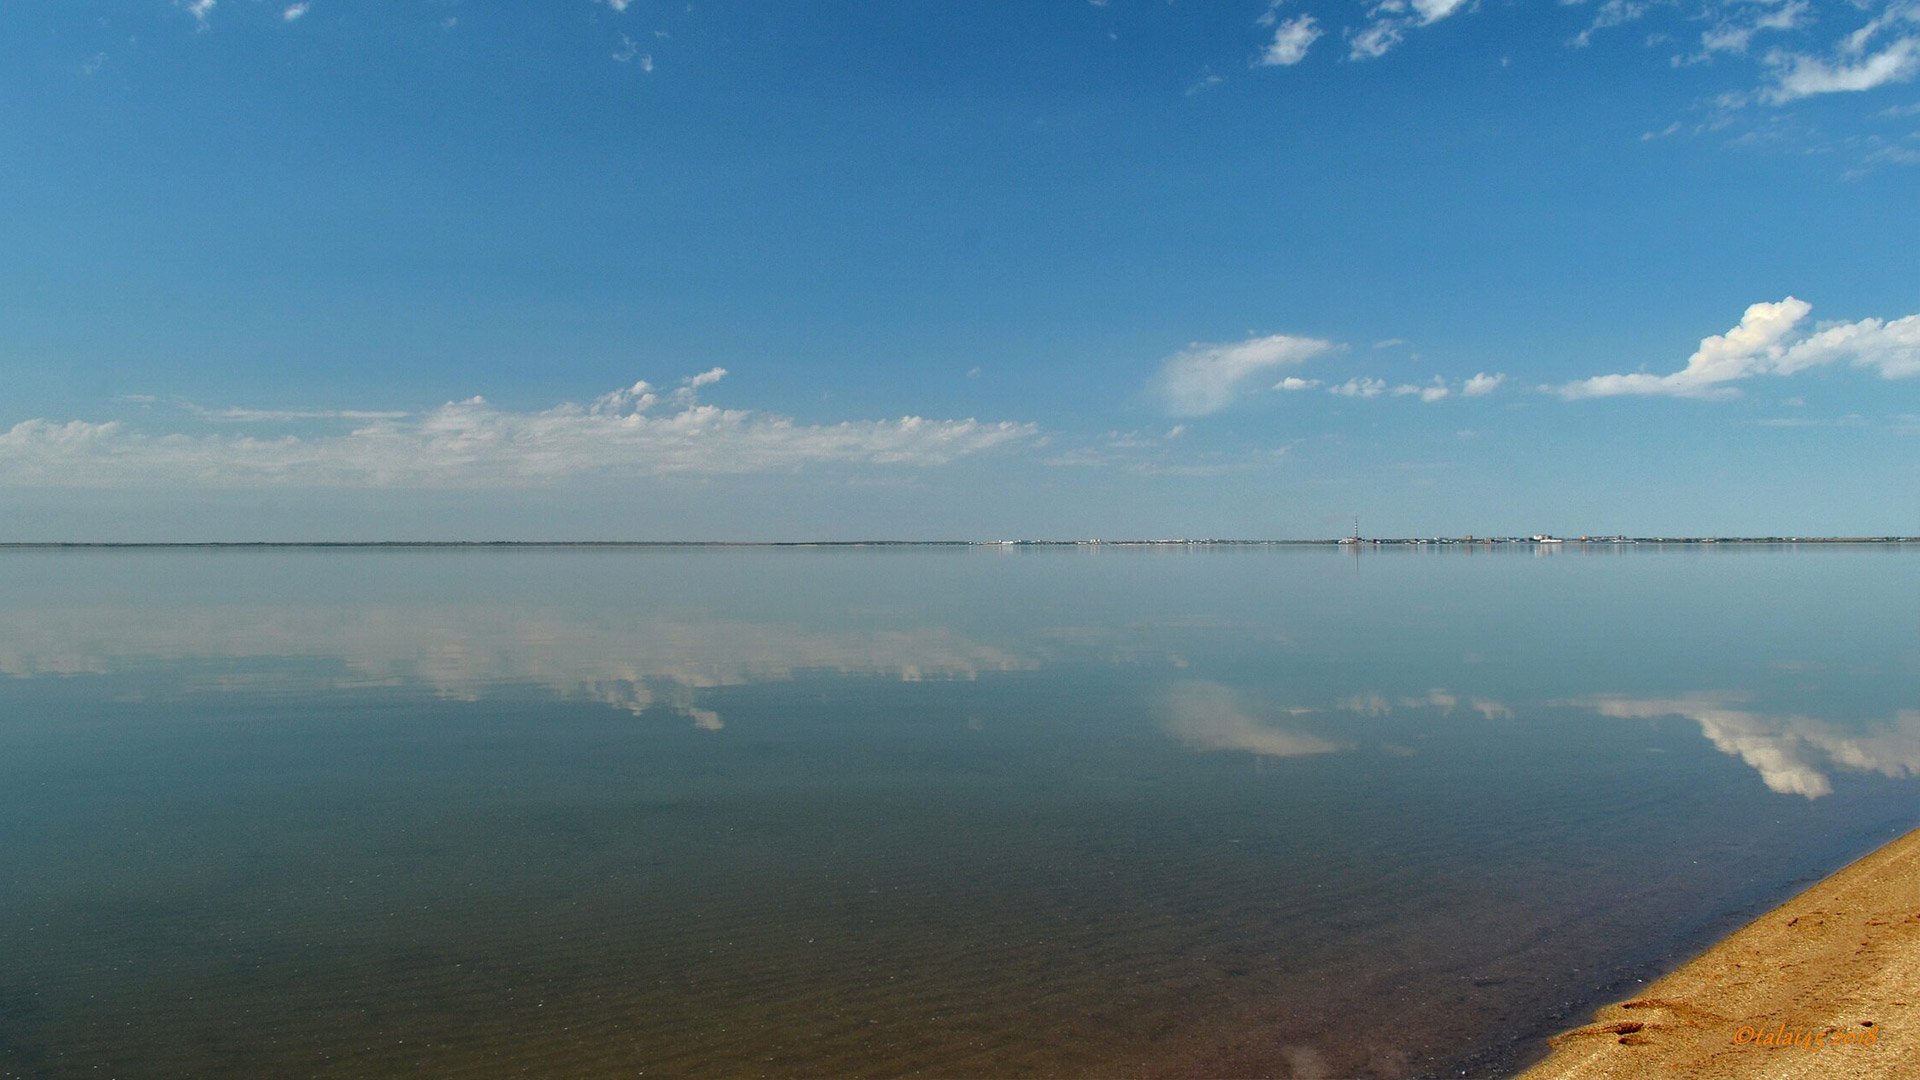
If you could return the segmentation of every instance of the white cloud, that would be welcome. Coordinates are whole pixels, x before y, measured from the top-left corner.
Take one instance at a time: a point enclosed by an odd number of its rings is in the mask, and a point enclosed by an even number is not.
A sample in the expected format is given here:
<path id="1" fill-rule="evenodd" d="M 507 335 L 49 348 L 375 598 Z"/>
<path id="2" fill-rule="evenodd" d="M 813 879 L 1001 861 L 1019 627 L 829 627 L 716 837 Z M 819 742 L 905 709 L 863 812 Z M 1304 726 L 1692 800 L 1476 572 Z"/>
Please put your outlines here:
<path id="1" fill-rule="evenodd" d="M 1331 341 L 1278 334 L 1230 344 L 1194 344 L 1165 361 L 1153 384 L 1173 416 L 1199 416 L 1221 411 L 1233 401 L 1246 381 L 1269 368 L 1300 363 L 1336 348 Z"/>
<path id="2" fill-rule="evenodd" d="M 1734 9 L 1732 17 L 1724 19 L 1702 34 L 1702 58 L 1717 52 L 1745 53 L 1756 35 L 1765 30 L 1787 31 L 1804 27 L 1811 19 L 1811 8 L 1807 0 L 1791 0 L 1774 9 L 1743 7 Z"/>
<path id="3" fill-rule="evenodd" d="M 1449 16 L 1468 5 L 1469 0 L 1412 0 L 1412 7 L 1419 16 L 1422 24 L 1431 24 Z"/>
<path id="4" fill-rule="evenodd" d="M 200 418 L 213 421 L 239 423 L 251 423 L 290 422 L 306 420 L 366 420 L 399 419 L 410 415 L 403 411 L 373 410 L 308 410 L 264 409 L 233 407 L 217 409 L 208 409 L 185 402 L 184 407 Z"/>
<path id="5" fill-rule="evenodd" d="M 1271 726 L 1252 715 L 1237 694 L 1226 686 L 1212 682 L 1197 681 L 1175 684 L 1164 698 L 1163 728 L 1170 734 L 1194 749 L 1214 751 L 1239 751 L 1266 757 L 1293 757 L 1323 754 L 1343 749 L 1342 745 L 1311 734 Z"/>
<path id="6" fill-rule="evenodd" d="M 1186 89 L 1185 94 L 1190 97 L 1203 93 L 1220 85 L 1226 81 L 1224 77 L 1211 71 L 1203 71 L 1199 78 Z"/>
<path id="7" fill-rule="evenodd" d="M 310 4 L 305 2 L 296 2 L 285 7 L 282 12 L 283 21 L 290 22 L 298 20 L 307 14 L 310 8 Z"/>
<path id="8" fill-rule="evenodd" d="M 1462 388 L 1461 393 L 1467 397 L 1479 397 L 1493 393 L 1505 379 L 1504 373 L 1489 375 L 1485 373 L 1478 373 L 1466 381 Z"/>
<path id="9" fill-rule="evenodd" d="M 1382 19 L 1372 23 L 1349 37 L 1349 60 L 1359 60 L 1377 58 L 1384 55 L 1403 40 L 1404 20 Z"/>
<path id="10" fill-rule="evenodd" d="M 1584 48 L 1591 44 L 1592 37 L 1596 32 L 1628 24 L 1641 18 L 1647 13 L 1648 7 L 1644 0 L 1605 0 L 1597 11 L 1594 20 L 1569 43 L 1576 48 Z"/>
<path id="11" fill-rule="evenodd" d="M 1349 35 L 1349 60 L 1360 60 L 1380 57 L 1399 44 L 1408 28 L 1430 25 L 1471 6 L 1471 0 L 1382 0 L 1368 11 L 1369 23 L 1359 31 Z"/>
<path id="12" fill-rule="evenodd" d="M 1884 379 L 1920 376 L 1920 314 L 1889 321 L 1874 318 L 1823 326 L 1810 335 L 1798 337 L 1799 325 L 1811 311 L 1810 304 L 1790 296 L 1779 302 L 1751 304 L 1738 326 L 1724 334 L 1705 338 L 1682 370 L 1665 375 L 1645 373 L 1603 375 L 1548 388 L 1567 399 L 1629 395 L 1713 398 L 1736 396 L 1739 392 L 1731 383 L 1757 375 L 1791 375 L 1809 368 L 1850 360 L 1852 366 L 1876 370 Z"/>
<path id="13" fill-rule="evenodd" d="M 1841 57 L 1831 61 L 1810 56 L 1776 51 L 1767 58 L 1775 71 L 1775 84 L 1765 94 L 1769 101 L 1778 104 L 1820 94 L 1864 91 L 1890 84 L 1911 81 L 1920 70 L 1920 35 L 1896 39 L 1880 51 L 1855 60 L 1848 57 L 1844 45 Z"/>
<path id="14" fill-rule="evenodd" d="M 1393 387 L 1391 393 L 1396 397 L 1418 396 L 1423 402 L 1430 403 L 1445 399 L 1453 393 L 1443 377 L 1436 376 L 1428 385 L 1404 384 Z"/>
<path id="15" fill-rule="evenodd" d="M 1310 46 L 1324 35 L 1311 14 L 1305 14 L 1276 24 L 1273 38 L 1256 61 L 1256 66 L 1292 66 L 1304 59 Z"/>
<path id="16" fill-rule="evenodd" d="M 1358 377 L 1341 384 L 1331 387 L 1329 392 L 1338 396 L 1354 398 L 1375 398 L 1387 390 L 1387 384 L 1384 380 L 1368 377 Z"/>
<path id="17" fill-rule="evenodd" d="M 617 13 L 622 13 L 630 6 L 631 0 L 597 0 Z"/>
<path id="18" fill-rule="evenodd" d="M 176 0 L 177 4 L 189 13 L 196 21 L 202 29 L 206 28 L 210 16 L 218 0 Z"/>
<path id="19" fill-rule="evenodd" d="M 1295 392 L 1313 389 L 1322 385 L 1321 380 L 1317 379 L 1305 379 L 1294 376 L 1289 376 L 1274 385 L 1274 389 L 1289 392 Z"/>
<path id="20" fill-rule="evenodd" d="M 605 395 L 586 406 L 569 403 L 533 413 L 501 409 L 476 396 L 419 414 L 338 414 L 361 425 L 345 433 L 303 437 L 294 435 L 146 433 L 119 422 L 26 420 L 0 433 L 0 486 L 65 487 L 246 487 L 268 485 L 483 488 L 529 486 L 590 475 L 713 475 L 784 471 L 819 465 L 935 466 L 1032 437 L 1033 425 L 917 417 L 807 425 L 782 416 L 704 405 L 693 398 L 694 386 L 710 384 L 722 374 L 717 368 L 693 379 L 675 393 L 673 411 L 651 412 L 661 399 L 645 381 Z M 267 422 L 328 414 L 234 409 L 228 420 Z"/>

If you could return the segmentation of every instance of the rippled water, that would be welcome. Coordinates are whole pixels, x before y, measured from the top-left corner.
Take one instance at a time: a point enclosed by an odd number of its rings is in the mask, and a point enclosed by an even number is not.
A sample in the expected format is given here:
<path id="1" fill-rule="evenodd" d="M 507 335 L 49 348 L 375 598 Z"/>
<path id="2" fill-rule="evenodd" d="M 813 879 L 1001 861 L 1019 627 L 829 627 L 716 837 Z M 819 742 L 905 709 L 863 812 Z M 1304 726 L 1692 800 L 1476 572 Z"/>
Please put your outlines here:
<path id="1" fill-rule="evenodd" d="M 1912 611 L 1920 553 L 1880 548 L 1582 548 L 1495 551 L 830 549 L 7 551 L 0 556 L 0 1065 L 5 1076 L 505 1075 L 1500 1075 L 1539 1053 L 1540 1039 L 1812 879 L 1920 821 L 1920 641 Z"/>

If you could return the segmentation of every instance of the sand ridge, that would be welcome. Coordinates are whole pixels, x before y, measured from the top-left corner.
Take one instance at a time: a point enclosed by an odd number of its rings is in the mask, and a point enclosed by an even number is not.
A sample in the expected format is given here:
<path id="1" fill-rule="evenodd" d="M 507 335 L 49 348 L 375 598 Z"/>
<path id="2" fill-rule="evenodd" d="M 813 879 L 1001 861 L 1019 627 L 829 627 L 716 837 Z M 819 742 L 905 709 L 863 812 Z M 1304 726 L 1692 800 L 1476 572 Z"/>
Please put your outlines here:
<path id="1" fill-rule="evenodd" d="M 1521 1075 L 1523 1080 L 1611 1080 L 1615 1078 L 1899 1078 L 1920 1076 L 1920 830 L 1914 830 L 1851 864 L 1751 923 L 1630 1000 L 1607 1006 L 1589 1024 L 1554 1037 L 1550 1057 Z"/>

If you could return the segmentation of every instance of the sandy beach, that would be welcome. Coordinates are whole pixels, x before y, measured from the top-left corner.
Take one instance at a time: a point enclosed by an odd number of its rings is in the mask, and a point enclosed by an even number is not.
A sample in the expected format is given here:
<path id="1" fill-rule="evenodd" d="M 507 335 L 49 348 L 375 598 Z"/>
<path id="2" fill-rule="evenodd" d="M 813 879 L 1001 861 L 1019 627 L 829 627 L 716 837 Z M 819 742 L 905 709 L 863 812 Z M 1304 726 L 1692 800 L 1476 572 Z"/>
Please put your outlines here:
<path id="1" fill-rule="evenodd" d="M 1777 1078 L 1800 1077 L 1885 1078 L 1920 1076 L 1920 873 L 1920 831 L 1916 829 L 1862 858 L 1754 921 L 1632 999 L 1607 1006 L 1589 1024 L 1554 1037 L 1549 1057 L 1522 1075 L 1527 1080 L 1593 1080 L 1636 1077 L 1717 1078 Z"/>

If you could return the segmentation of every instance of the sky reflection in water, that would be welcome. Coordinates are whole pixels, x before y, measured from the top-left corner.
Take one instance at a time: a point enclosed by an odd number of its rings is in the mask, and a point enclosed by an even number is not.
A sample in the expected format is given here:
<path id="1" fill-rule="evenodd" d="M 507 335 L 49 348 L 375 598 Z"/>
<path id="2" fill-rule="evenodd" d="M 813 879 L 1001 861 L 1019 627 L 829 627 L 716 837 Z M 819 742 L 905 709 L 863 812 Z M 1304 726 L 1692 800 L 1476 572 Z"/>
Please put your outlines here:
<path id="1" fill-rule="evenodd" d="M 1543 1032 L 1907 825 L 1920 749 L 1910 597 L 1915 559 L 1878 550 L 1646 552 L 1611 558 L 1280 550 L 1181 552 L 800 551 L 9 553 L 1 560 L 0 865 L 0 1064 L 24 1073 L 306 1070 L 360 1076 L 401 1068 L 813 1073 L 1303 1071 L 1396 1075 L 1512 1066 Z"/>

